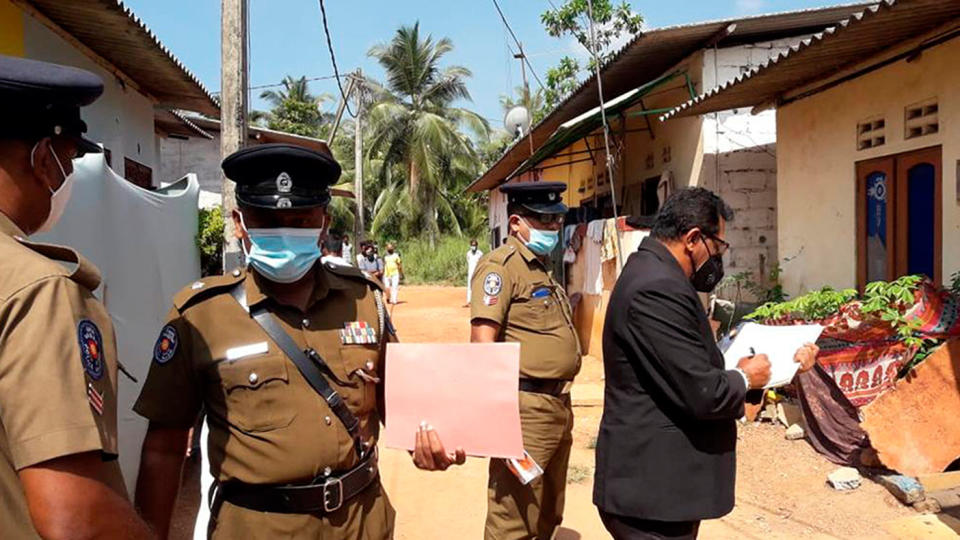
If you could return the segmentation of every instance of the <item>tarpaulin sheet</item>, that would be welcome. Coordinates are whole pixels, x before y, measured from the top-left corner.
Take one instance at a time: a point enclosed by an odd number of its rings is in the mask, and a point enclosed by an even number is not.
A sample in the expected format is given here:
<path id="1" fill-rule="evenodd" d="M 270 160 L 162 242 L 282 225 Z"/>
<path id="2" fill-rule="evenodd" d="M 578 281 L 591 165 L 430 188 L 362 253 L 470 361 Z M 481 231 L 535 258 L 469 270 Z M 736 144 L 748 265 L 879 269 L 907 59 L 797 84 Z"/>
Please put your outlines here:
<path id="1" fill-rule="evenodd" d="M 199 186 L 196 176 L 192 174 L 158 191 L 147 191 L 127 181 L 108 167 L 102 154 L 90 154 L 73 162 L 76 176 L 71 198 L 62 218 L 53 231 L 31 238 L 37 241 L 67 245 L 80 252 L 101 270 L 103 281 L 96 293 L 104 302 L 111 316 L 117 337 L 118 359 L 140 382 L 136 384 L 122 374 L 118 376 L 118 420 L 120 463 L 129 492 L 133 493 L 139 462 L 142 441 L 148 423 L 131 410 L 147 373 L 155 341 L 176 292 L 200 276 L 199 252 L 195 244 L 198 225 L 198 200 Z"/>

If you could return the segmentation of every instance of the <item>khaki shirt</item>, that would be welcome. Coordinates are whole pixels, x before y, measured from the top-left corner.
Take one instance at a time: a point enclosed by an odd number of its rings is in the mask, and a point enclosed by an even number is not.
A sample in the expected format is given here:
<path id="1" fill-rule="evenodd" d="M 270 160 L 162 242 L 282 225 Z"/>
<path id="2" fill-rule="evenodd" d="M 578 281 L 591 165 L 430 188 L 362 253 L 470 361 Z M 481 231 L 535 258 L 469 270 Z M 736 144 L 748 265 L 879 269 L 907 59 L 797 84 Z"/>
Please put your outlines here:
<path id="1" fill-rule="evenodd" d="M 488 319 L 501 325 L 501 341 L 521 343 L 520 372 L 521 378 L 558 379 L 572 380 L 579 371 L 581 360 L 580 346 L 573 323 L 572 311 L 565 290 L 552 277 L 538 258 L 521 242 L 511 235 L 503 245 L 489 253 L 480 260 L 472 278 L 471 320 Z"/>
<path id="2" fill-rule="evenodd" d="M 64 247 L 28 243 L 22 239 L 23 234 L 10 219 L 0 213 L 0 529 L 4 538 L 37 538 L 17 471 L 51 459 L 98 450 L 117 468 L 117 360 L 114 330 L 105 308 L 91 293 L 100 283 L 99 271 L 74 251 Z"/>
<path id="3" fill-rule="evenodd" d="M 383 316 L 379 287 L 354 268 L 327 264 L 315 267 L 316 286 L 307 312 L 271 301 L 262 290 L 260 276 L 253 272 L 206 278 L 186 288 L 174 298 L 174 305 L 155 345 L 150 370 L 134 410 L 154 423 L 188 429 L 204 406 L 210 430 L 208 446 L 212 473 L 221 483 L 235 480 L 252 484 L 306 483 L 329 470 L 344 472 L 358 463 L 353 443 L 345 427 L 290 360 L 230 294 L 231 287 L 242 281 L 250 309 L 266 301 L 283 328 L 302 349 L 314 348 L 334 373 L 326 378 L 360 420 L 364 443 L 372 447 L 377 442 L 380 419 L 376 379 L 382 378 L 385 343 L 394 337 Z"/>

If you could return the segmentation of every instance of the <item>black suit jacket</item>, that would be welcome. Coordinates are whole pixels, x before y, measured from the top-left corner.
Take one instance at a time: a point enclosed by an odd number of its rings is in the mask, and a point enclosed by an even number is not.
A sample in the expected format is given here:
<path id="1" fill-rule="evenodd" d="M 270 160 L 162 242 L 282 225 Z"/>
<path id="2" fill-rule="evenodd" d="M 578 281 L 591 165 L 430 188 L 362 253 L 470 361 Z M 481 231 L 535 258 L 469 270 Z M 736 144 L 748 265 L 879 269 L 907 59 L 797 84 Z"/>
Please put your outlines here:
<path id="1" fill-rule="evenodd" d="M 740 373 L 726 370 L 700 299 L 673 255 L 660 242 L 648 237 L 628 260 L 610 298 L 603 334 L 605 381 L 604 410 L 597 443 L 594 503 L 604 512 L 660 521 L 686 521 L 720 517 L 731 511 L 734 504 L 736 420 L 743 415 L 746 386 Z"/>

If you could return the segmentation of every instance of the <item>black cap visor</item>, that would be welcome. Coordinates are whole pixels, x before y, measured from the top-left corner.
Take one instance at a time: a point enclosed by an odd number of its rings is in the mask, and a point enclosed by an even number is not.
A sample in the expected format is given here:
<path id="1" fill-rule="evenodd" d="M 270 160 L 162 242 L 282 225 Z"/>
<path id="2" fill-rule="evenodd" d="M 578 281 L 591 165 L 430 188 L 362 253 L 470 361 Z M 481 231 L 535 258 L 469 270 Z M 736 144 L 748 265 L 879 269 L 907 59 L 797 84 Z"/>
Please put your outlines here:
<path id="1" fill-rule="evenodd" d="M 568 208 L 563 202 L 556 202 L 554 203 L 522 203 L 521 206 L 531 212 L 541 214 L 567 214 Z"/>

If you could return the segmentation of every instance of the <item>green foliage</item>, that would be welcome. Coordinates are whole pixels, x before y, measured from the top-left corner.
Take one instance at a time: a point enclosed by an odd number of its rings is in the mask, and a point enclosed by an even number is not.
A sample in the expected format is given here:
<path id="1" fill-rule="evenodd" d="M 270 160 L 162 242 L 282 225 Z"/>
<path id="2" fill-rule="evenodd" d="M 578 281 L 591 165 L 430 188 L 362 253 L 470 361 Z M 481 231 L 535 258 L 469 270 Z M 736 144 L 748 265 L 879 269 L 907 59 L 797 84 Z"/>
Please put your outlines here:
<path id="1" fill-rule="evenodd" d="M 255 111 L 250 115 L 253 120 L 261 124 L 266 123 L 268 128 L 298 135 L 318 138 L 323 136 L 326 125 L 332 121 L 334 115 L 321 111 L 321 104 L 334 99 L 330 94 L 323 94 L 318 97 L 309 93 L 307 77 L 294 78 L 290 76 L 286 76 L 283 81 L 281 90 L 266 90 L 259 95 L 273 106 L 269 112 Z"/>
<path id="2" fill-rule="evenodd" d="M 224 240 L 224 221 L 221 207 L 215 207 L 211 209 L 200 209 L 198 233 L 196 237 L 196 243 L 200 252 L 202 276 L 215 275 L 222 273 L 222 259 Z"/>
<path id="3" fill-rule="evenodd" d="M 463 130 L 468 130 L 482 138 L 488 137 L 489 127 L 485 119 L 470 111 L 452 106 L 456 100 L 471 99 L 465 83 L 472 73 L 462 66 L 440 67 L 441 59 L 453 50 L 453 44 L 447 37 L 435 41 L 431 36 L 421 37 L 418 24 L 400 27 L 389 43 L 373 46 L 368 54 L 377 60 L 386 73 L 386 86 L 370 81 L 366 85 L 376 89 L 376 103 L 371 107 L 369 116 L 371 133 L 369 151 L 380 160 L 379 177 L 382 189 L 376 198 L 371 229 L 376 236 L 396 231 L 407 237 L 418 231 L 424 233 L 432 245 L 442 230 L 461 235 L 455 207 L 451 202 L 451 194 L 458 192 L 479 173 L 480 160 L 475 145 Z"/>
<path id="4" fill-rule="evenodd" d="M 530 112 L 531 118 L 531 125 L 535 125 L 549 112 L 546 106 L 543 90 L 538 89 L 534 92 L 530 91 L 529 87 L 518 86 L 515 89 L 516 100 L 513 96 L 500 95 L 500 103 L 504 113 L 505 114 L 516 106 L 523 106 Z"/>
<path id="5" fill-rule="evenodd" d="M 778 264 L 771 269 L 765 284 L 755 281 L 752 271 L 745 271 L 724 277 L 717 288 L 721 295 L 727 295 L 733 290 L 733 300 L 740 302 L 743 298 L 743 293 L 748 292 L 757 300 L 762 303 L 781 303 L 787 299 L 787 295 L 784 291 L 781 278 L 782 274 L 782 267 Z"/>
<path id="6" fill-rule="evenodd" d="M 551 110 L 560 104 L 563 99 L 577 88 L 579 84 L 578 75 L 581 71 L 581 67 L 578 61 L 570 57 L 563 57 L 560 61 L 557 66 L 548 69 L 546 73 L 546 85 L 545 98 L 547 110 Z"/>
<path id="7" fill-rule="evenodd" d="M 555 38 L 570 34 L 591 53 L 596 52 L 597 58 L 601 65 L 607 61 L 612 53 L 610 49 L 612 43 L 625 33 L 636 34 L 642 29 L 643 17 L 632 10 L 628 2 L 624 1 L 617 5 L 610 0 L 592 0 L 592 16 L 594 23 L 593 43 L 596 47 L 591 47 L 591 38 L 589 24 L 590 9 L 587 0 L 568 0 L 560 6 L 546 11 L 541 16 L 541 21 L 548 33 Z M 568 56 L 561 59 L 557 67 L 548 69 L 545 98 L 548 109 L 552 109 L 578 85 L 577 76 L 581 69 L 579 62 Z M 590 68 L 594 67 L 591 61 Z"/>
<path id="8" fill-rule="evenodd" d="M 901 340 L 908 346 L 921 347 L 927 340 L 918 336 L 916 331 L 919 322 L 915 320 L 908 321 L 905 317 L 906 310 L 915 303 L 915 293 L 923 277 L 914 275 L 902 277 L 892 282 L 873 282 L 866 285 L 863 299 L 860 309 L 862 313 L 874 315 L 881 320 L 889 323 L 897 332 Z"/>
<path id="9" fill-rule="evenodd" d="M 407 241 L 402 241 L 397 244 L 403 258 L 406 284 L 437 284 L 465 286 L 467 269 L 466 256 L 471 238 L 446 235 L 437 240 L 435 248 L 430 247 L 429 241 L 424 238 Z M 484 253 L 489 252 L 489 246 L 485 237 L 477 237 L 478 244 Z M 385 245 L 385 239 L 379 244 Z"/>
<path id="10" fill-rule="evenodd" d="M 892 282 L 879 281 L 868 284 L 860 300 L 860 312 L 866 316 L 870 316 L 890 324 L 896 331 L 900 339 L 908 346 L 920 347 L 934 341 L 918 336 L 917 329 L 918 321 L 906 319 L 907 310 L 915 304 L 915 294 L 923 280 L 922 276 L 911 275 L 902 277 Z M 769 302 L 762 305 L 746 318 L 762 321 L 774 321 L 788 319 L 821 320 L 834 314 L 844 305 L 858 298 L 857 292 L 852 289 L 837 291 L 829 287 L 809 293 L 787 302 Z"/>
<path id="11" fill-rule="evenodd" d="M 287 99 L 273 109 L 268 119 L 267 125 L 271 129 L 288 133 L 315 138 L 320 137 L 321 115 L 315 103 L 296 101 Z"/>

